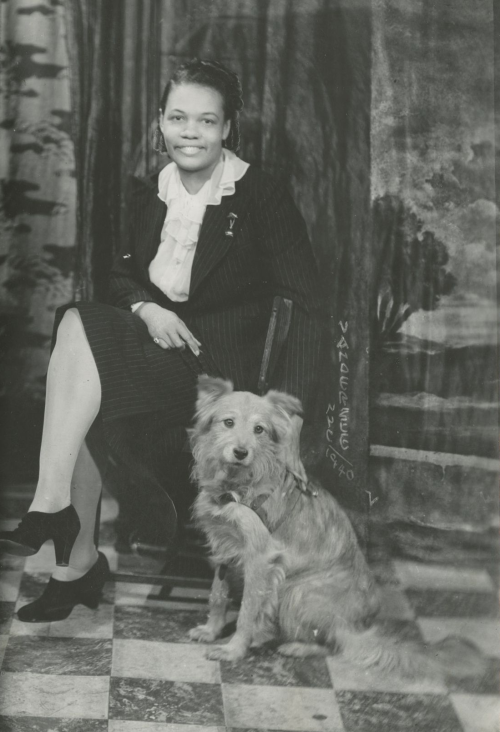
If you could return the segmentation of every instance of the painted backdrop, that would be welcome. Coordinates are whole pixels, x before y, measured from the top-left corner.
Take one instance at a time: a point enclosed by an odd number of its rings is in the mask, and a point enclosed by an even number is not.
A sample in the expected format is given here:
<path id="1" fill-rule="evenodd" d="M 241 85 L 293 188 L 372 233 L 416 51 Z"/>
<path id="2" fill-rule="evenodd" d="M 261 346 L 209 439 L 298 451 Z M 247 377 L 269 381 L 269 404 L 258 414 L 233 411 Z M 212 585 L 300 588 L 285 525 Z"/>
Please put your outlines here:
<path id="1" fill-rule="evenodd" d="M 226 62 L 242 75 L 246 106 L 242 122 L 243 156 L 286 180 L 305 216 L 321 270 L 331 333 L 330 369 L 318 378 L 325 390 L 319 408 L 316 441 L 324 481 L 345 501 L 373 516 L 373 526 L 390 521 L 402 549 L 414 529 L 494 530 L 497 522 L 498 445 L 496 340 L 495 157 L 493 94 L 493 8 L 491 0 L 396 0 L 290 0 L 192 1 L 106 3 L 102 0 L 5 0 L 0 4 L 2 97 L 0 114 L 2 199 L 1 203 L 0 306 L 7 357 L 3 362 L 4 399 L 7 403 L 10 480 L 31 479 L 37 462 L 26 446 L 37 440 L 53 311 L 62 301 L 101 294 L 113 251 L 126 232 L 127 190 L 130 173 L 144 173 L 160 163 L 148 143 L 156 121 L 158 93 L 173 63 L 193 55 L 208 55 Z"/>

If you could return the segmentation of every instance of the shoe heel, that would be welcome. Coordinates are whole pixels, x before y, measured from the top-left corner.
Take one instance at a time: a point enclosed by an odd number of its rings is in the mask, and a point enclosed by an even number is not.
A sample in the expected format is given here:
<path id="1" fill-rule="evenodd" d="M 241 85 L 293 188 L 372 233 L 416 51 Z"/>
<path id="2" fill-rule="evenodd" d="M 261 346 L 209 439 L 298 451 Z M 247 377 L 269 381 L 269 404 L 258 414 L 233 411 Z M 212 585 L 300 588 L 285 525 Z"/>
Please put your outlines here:
<path id="1" fill-rule="evenodd" d="M 73 506 L 71 505 L 59 513 L 50 515 L 52 523 L 51 531 L 54 544 L 56 560 L 56 565 L 61 566 L 68 566 L 72 549 L 80 530 L 80 520 Z"/>
<path id="2" fill-rule="evenodd" d="M 55 537 L 53 541 L 54 541 L 54 545 L 56 561 L 56 565 L 65 567 L 68 566 L 71 553 L 74 543 L 75 539 L 71 538 L 72 539 L 57 537 Z"/>

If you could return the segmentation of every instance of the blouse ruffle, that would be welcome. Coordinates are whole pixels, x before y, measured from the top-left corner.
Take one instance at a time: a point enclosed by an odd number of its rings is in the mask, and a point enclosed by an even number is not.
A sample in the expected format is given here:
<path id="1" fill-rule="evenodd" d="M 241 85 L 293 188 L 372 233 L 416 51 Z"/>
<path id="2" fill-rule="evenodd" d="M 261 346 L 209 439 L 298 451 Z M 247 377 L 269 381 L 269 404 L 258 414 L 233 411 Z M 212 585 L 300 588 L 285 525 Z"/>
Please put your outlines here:
<path id="1" fill-rule="evenodd" d="M 149 268 L 150 280 L 173 301 L 187 301 L 189 293 L 192 265 L 201 226 L 207 205 L 220 205 L 223 196 L 233 195 L 235 191 L 235 183 L 243 177 L 250 164 L 239 159 L 231 150 L 223 149 L 221 159 L 215 168 L 211 177 L 196 195 L 189 194 L 182 183 L 177 165 L 173 162 L 169 164 L 160 172 L 158 184 L 158 196 L 168 207 L 158 251 Z"/>

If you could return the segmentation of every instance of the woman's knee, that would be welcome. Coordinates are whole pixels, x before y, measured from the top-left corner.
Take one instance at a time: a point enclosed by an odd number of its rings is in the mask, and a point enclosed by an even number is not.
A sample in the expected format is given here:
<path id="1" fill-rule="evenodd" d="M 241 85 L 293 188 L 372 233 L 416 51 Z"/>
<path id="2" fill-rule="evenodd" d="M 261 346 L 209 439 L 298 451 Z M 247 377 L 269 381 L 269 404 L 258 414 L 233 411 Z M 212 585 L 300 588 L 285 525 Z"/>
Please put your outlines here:
<path id="1" fill-rule="evenodd" d="M 86 340 L 84 327 L 79 312 L 76 308 L 69 308 L 64 314 L 58 327 L 57 334 L 58 339 L 61 337 L 72 338 L 74 339 L 84 337 Z"/>

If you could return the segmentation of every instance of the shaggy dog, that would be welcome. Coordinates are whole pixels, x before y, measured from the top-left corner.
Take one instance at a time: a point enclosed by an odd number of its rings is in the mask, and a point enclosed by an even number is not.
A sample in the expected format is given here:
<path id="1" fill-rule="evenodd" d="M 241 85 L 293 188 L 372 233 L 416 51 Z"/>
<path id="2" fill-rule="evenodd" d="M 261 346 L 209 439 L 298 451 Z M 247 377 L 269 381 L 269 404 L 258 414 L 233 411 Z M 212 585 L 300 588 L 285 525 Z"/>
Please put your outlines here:
<path id="1" fill-rule="evenodd" d="M 207 623 L 190 630 L 191 640 L 212 642 L 221 636 L 225 624 L 232 582 L 243 584 L 243 596 L 235 633 L 226 645 L 216 645 L 208 651 L 208 658 L 235 661 L 244 657 L 250 647 L 273 641 L 279 643 L 278 652 L 288 656 L 328 655 L 336 650 L 348 661 L 383 671 L 395 671 L 410 676 L 422 673 L 435 675 L 435 666 L 410 646 L 402 647 L 377 633 L 376 628 L 370 627 L 379 607 L 376 587 L 346 515 L 332 496 L 318 485 L 307 479 L 298 455 L 298 431 L 293 429 L 294 417 L 302 412 L 299 400 L 285 393 L 270 390 L 263 398 L 247 392 L 234 392 L 231 382 L 204 376 L 199 379 L 195 427 L 190 433 L 195 464 L 193 475 L 200 489 L 193 508 L 195 520 L 207 535 L 216 570 L 210 597 L 210 610 Z"/>

